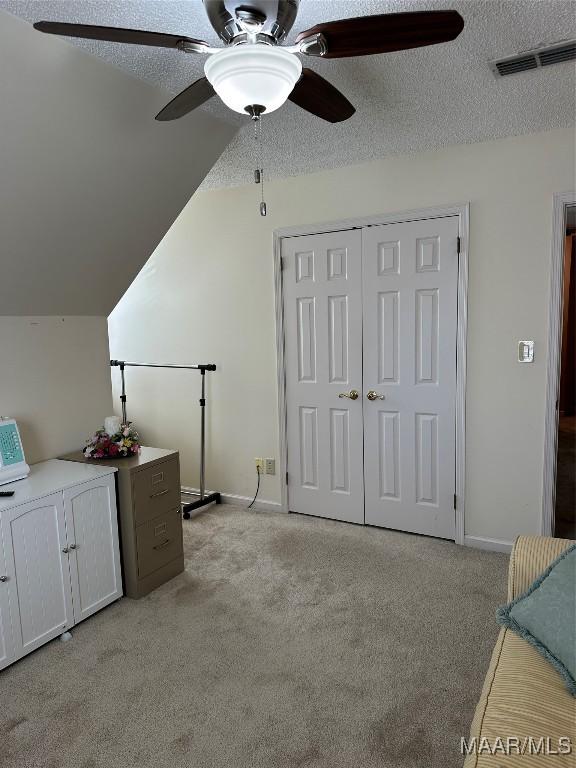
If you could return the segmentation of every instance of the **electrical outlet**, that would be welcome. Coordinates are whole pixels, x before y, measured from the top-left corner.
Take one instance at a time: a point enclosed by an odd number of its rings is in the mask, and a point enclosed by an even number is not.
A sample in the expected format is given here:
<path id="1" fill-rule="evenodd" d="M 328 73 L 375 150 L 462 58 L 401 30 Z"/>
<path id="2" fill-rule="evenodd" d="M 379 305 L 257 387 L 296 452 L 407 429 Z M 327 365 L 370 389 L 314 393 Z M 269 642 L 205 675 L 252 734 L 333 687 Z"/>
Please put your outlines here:
<path id="1" fill-rule="evenodd" d="M 273 475 L 275 474 L 275 459 L 273 458 L 266 458 L 265 461 L 265 470 L 266 474 Z"/>
<path id="2" fill-rule="evenodd" d="M 262 458 L 257 457 L 254 459 L 256 467 L 259 470 L 261 474 L 265 472 L 265 460 Z"/>

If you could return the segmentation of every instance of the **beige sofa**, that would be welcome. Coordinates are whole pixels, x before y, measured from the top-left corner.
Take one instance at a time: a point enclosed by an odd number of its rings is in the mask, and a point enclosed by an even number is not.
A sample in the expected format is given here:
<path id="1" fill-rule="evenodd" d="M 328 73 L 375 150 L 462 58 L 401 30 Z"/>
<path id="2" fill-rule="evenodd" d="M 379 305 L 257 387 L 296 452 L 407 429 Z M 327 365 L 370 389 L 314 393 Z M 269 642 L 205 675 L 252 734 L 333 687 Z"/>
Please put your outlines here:
<path id="1" fill-rule="evenodd" d="M 560 675 L 532 646 L 508 629 L 503 629 L 499 635 L 473 721 L 467 745 L 468 750 L 473 744 L 472 736 L 476 738 L 477 749 L 467 755 L 463 768 L 531 768 L 535 766 L 543 768 L 574 768 L 576 764 L 576 699 L 569 694 Z M 522 594 L 545 568 L 573 542 L 567 540 L 542 537 L 519 537 L 515 544 L 511 556 L 509 568 L 508 599 L 512 600 Z M 564 751 L 566 742 L 560 742 L 560 738 L 571 739 L 571 754 L 535 754 L 539 749 L 546 750 L 548 745 L 558 751 Z M 531 737 L 533 746 L 526 749 L 533 754 L 518 754 L 519 748 Z M 510 754 L 499 753 L 499 738 L 503 744 L 511 744 L 510 748 L 505 747 Z M 518 738 L 520 747 L 516 748 L 516 743 L 506 740 Z"/>

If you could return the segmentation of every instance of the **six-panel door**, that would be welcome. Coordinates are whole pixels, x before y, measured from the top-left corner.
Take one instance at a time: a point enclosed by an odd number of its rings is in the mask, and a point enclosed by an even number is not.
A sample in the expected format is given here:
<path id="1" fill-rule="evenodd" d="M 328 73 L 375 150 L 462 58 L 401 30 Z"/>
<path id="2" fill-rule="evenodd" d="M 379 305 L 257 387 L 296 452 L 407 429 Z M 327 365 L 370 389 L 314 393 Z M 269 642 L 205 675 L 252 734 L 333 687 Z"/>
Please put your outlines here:
<path id="1" fill-rule="evenodd" d="M 122 595 L 122 591 L 114 479 L 113 474 L 64 490 L 64 503 L 70 566 L 70 574 L 73 602 L 74 622 L 78 623 Z"/>
<path id="2" fill-rule="evenodd" d="M 457 251 L 458 217 L 441 218 L 370 227 L 363 230 L 364 382 L 365 390 L 375 392 L 375 399 L 364 401 L 365 521 L 369 524 L 450 539 L 454 539 L 456 342 L 458 255 Z"/>
<path id="3" fill-rule="evenodd" d="M 454 539 L 456 342 L 459 217 L 444 217 L 323 234 L 285 238 L 282 242 L 289 506 L 294 511 Z M 358 390 L 360 399 L 341 398 L 353 389 Z"/>
<path id="4" fill-rule="evenodd" d="M 289 503 L 290 510 L 357 523 L 363 522 L 362 417 L 362 354 L 361 233 L 353 230 L 326 234 L 284 239 L 282 245 L 286 375 Z M 359 392 L 358 400 L 349 396 L 355 390 Z"/>
<path id="5" fill-rule="evenodd" d="M 0 522 L 5 553 L 7 582 L 0 586 L 11 585 L 10 610 L 15 657 L 26 654 L 60 634 L 73 624 L 72 601 L 62 493 L 56 493 L 3 512 Z"/>

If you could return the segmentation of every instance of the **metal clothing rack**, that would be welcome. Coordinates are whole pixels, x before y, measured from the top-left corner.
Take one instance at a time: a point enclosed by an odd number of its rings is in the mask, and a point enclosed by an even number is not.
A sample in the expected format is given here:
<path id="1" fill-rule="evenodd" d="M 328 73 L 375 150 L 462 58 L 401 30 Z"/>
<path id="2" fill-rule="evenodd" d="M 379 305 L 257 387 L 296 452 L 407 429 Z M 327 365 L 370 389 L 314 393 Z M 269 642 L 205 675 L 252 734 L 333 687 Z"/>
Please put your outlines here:
<path id="1" fill-rule="evenodd" d="M 121 395 L 122 417 L 123 423 L 127 423 L 125 380 L 125 367 L 169 368 L 174 369 L 199 370 L 201 374 L 201 396 L 199 401 L 201 412 L 201 436 L 200 459 L 200 483 L 199 494 L 192 494 L 200 496 L 197 501 L 182 504 L 183 517 L 189 520 L 191 511 L 202 507 L 214 502 L 218 504 L 221 503 L 221 494 L 217 492 L 206 494 L 205 489 L 205 411 L 206 407 L 205 384 L 206 371 L 216 371 L 216 364 L 192 364 L 188 365 L 168 364 L 151 364 L 114 360 L 110 360 L 110 366 L 120 368 L 122 389 Z"/>

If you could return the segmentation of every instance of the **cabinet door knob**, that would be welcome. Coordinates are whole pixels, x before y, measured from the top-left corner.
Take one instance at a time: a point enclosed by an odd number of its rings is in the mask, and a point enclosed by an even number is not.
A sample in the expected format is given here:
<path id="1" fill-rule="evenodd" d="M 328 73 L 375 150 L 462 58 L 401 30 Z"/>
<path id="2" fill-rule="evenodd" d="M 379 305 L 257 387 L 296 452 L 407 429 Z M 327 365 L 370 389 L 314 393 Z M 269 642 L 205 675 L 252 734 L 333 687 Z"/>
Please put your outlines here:
<path id="1" fill-rule="evenodd" d="M 9 579 L 10 578 L 6 575 L 2 575 L 1 577 L 0 575 L 0 582 L 7 582 Z"/>
<path id="2" fill-rule="evenodd" d="M 68 554 L 69 550 L 66 546 L 65 548 L 62 549 L 62 551 L 64 554 Z"/>
<path id="3" fill-rule="evenodd" d="M 78 546 L 75 544 L 71 544 L 69 547 L 70 550 L 74 550 L 78 549 Z"/>

